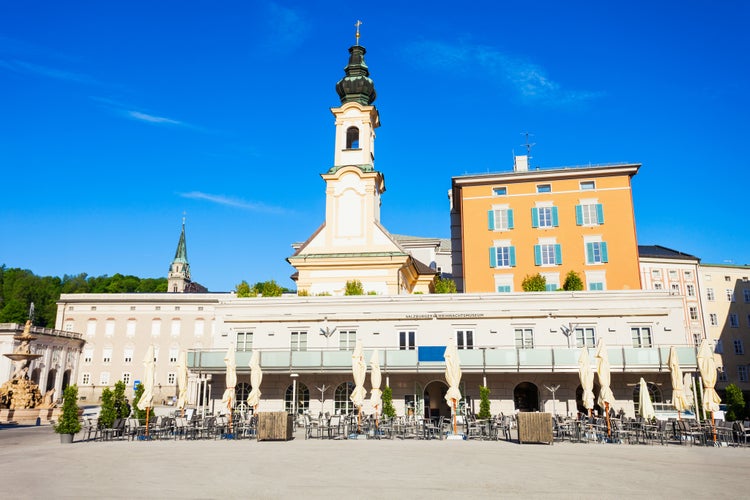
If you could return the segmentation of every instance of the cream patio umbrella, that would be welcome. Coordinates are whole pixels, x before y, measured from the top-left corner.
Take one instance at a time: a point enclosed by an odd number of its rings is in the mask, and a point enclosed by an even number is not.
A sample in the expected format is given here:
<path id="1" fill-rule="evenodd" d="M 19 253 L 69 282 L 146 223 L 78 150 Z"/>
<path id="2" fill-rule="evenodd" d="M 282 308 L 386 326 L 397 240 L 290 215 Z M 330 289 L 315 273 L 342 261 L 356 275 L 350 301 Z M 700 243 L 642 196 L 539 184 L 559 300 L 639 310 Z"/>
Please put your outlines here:
<path id="1" fill-rule="evenodd" d="M 232 412 L 235 393 L 235 387 L 237 382 L 235 349 L 233 343 L 230 343 L 224 359 L 226 366 L 226 388 L 223 394 L 222 403 L 226 405 L 229 415 L 229 434 L 232 434 Z"/>
<path id="2" fill-rule="evenodd" d="M 446 348 L 444 355 L 446 366 L 445 377 L 449 387 L 445 396 L 445 400 L 452 407 L 453 423 L 453 434 L 457 436 L 457 404 L 461 397 L 459 386 L 461 380 L 462 374 L 458 352 L 455 340 L 451 339 L 450 343 Z"/>
<path id="3" fill-rule="evenodd" d="M 144 390 L 138 402 L 137 406 L 141 411 L 146 410 L 146 435 L 148 438 L 149 432 L 149 416 L 153 401 L 153 394 L 155 367 L 154 354 L 154 349 L 153 345 L 149 345 L 145 356 L 143 360 L 144 370 L 144 374 L 142 382 Z"/>
<path id="4" fill-rule="evenodd" d="M 678 419 L 681 419 L 681 413 L 689 408 L 689 403 L 686 397 L 683 382 L 683 378 L 675 346 L 671 346 L 668 361 L 668 365 L 670 373 L 672 388 L 672 403 L 678 413 Z"/>
<path id="5" fill-rule="evenodd" d="M 597 374 L 601 388 L 598 400 L 600 406 L 603 406 L 605 410 L 605 417 L 607 425 L 607 435 L 611 436 L 610 416 L 609 415 L 610 405 L 614 403 L 615 399 L 612 391 L 610 387 L 611 380 L 609 359 L 605 341 L 601 337 L 598 342 L 595 357 L 597 361 Z"/>
<path id="6" fill-rule="evenodd" d="M 260 364 L 260 353 L 258 350 L 254 350 L 250 359 L 249 365 L 251 372 L 251 391 L 247 399 L 247 404 L 253 408 L 253 413 L 257 413 L 257 407 L 260 401 L 261 392 L 260 387 L 262 380 L 262 372 Z"/>
<path id="7" fill-rule="evenodd" d="M 350 396 L 350 400 L 358 409 L 358 435 L 361 428 L 361 410 L 366 394 L 364 386 L 367 368 L 364 358 L 362 343 L 360 339 L 357 339 L 352 357 L 352 370 L 355 387 Z"/>
<path id="8" fill-rule="evenodd" d="M 382 391 L 380 390 L 381 380 L 381 372 L 379 362 L 379 353 L 377 349 L 374 349 L 370 362 L 371 370 L 371 392 L 370 401 L 374 409 L 375 416 L 376 430 L 378 427 L 378 411 L 382 402 Z"/>
<path id="9" fill-rule="evenodd" d="M 177 367 L 177 374 L 178 396 L 177 408 L 181 410 L 182 415 L 180 416 L 184 417 L 187 400 L 188 372 L 186 351 L 182 350 L 179 355 Z"/>
<path id="10" fill-rule="evenodd" d="M 590 362 L 588 350 L 589 349 L 584 346 L 578 361 L 578 365 L 579 377 L 583 391 L 582 398 L 583 405 L 589 412 L 590 417 L 594 406 L 594 395 L 593 391 L 594 375 Z"/>
<path id="11" fill-rule="evenodd" d="M 639 409 L 638 414 L 646 420 L 652 420 L 655 416 L 655 412 L 652 401 L 651 401 L 646 381 L 641 376 L 639 383 Z"/>
<path id="12" fill-rule="evenodd" d="M 697 362 L 703 383 L 704 388 L 703 393 L 703 406 L 705 411 L 711 412 L 712 431 L 714 443 L 716 442 L 716 432 L 715 427 L 714 412 L 720 410 L 719 405 L 721 400 L 714 388 L 717 377 L 717 370 L 712 348 L 707 339 L 704 339 L 700 345 L 697 357 Z"/>

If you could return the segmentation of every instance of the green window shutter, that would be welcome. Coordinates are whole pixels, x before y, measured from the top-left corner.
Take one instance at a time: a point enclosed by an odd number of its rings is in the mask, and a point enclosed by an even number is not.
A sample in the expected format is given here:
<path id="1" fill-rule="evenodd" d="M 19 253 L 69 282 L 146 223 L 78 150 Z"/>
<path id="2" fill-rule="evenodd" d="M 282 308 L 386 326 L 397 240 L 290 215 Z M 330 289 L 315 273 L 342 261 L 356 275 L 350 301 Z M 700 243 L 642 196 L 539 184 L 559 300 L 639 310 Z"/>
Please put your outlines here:
<path id="1" fill-rule="evenodd" d="M 541 265 L 541 249 L 540 245 L 534 245 L 534 257 L 536 267 Z"/>
<path id="2" fill-rule="evenodd" d="M 509 250 L 510 267 L 515 267 L 516 265 L 516 254 L 515 247 L 510 245 Z"/>
<path id="3" fill-rule="evenodd" d="M 556 207 L 552 207 L 552 223 L 553 227 L 558 227 L 559 225 L 558 212 L 558 208 Z"/>
<path id="4" fill-rule="evenodd" d="M 489 251 L 490 253 L 490 265 L 493 269 L 497 266 L 497 256 L 495 247 L 490 247 Z"/>
<path id="5" fill-rule="evenodd" d="M 514 222 L 513 211 L 512 209 L 508 209 L 507 211 L 508 219 L 508 229 L 513 229 L 514 227 Z"/>
<path id="6" fill-rule="evenodd" d="M 583 225 L 583 219 L 582 206 L 580 205 L 576 205 L 575 210 L 576 220 L 576 224 L 580 226 L 581 225 Z"/>
<path id="7" fill-rule="evenodd" d="M 608 263 L 608 258 L 607 243 L 605 242 L 601 242 L 603 243 L 600 243 L 601 250 L 601 254 L 602 262 L 606 263 L 607 261 Z"/>
<path id="8" fill-rule="evenodd" d="M 493 230 L 495 229 L 494 220 L 494 211 L 489 209 L 488 214 L 488 228 L 489 230 Z"/>
<path id="9" fill-rule="evenodd" d="M 532 227 L 536 229 L 539 225 L 539 219 L 538 208 L 534 207 L 532 209 Z"/>
<path id="10" fill-rule="evenodd" d="M 562 263 L 561 245 L 556 243 L 554 247 L 555 251 L 555 261 L 556 265 L 561 265 Z"/>
<path id="11" fill-rule="evenodd" d="M 603 208 L 602 204 L 596 204 L 597 218 L 598 225 L 599 224 L 603 224 L 604 222 Z"/>

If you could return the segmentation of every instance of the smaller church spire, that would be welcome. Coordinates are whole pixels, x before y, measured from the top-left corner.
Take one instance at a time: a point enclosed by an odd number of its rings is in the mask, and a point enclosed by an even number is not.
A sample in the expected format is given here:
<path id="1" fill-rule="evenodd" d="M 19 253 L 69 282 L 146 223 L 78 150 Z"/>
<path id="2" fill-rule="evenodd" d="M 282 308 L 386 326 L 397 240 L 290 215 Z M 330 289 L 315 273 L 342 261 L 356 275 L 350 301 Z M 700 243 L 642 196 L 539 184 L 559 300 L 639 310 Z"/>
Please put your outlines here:
<path id="1" fill-rule="evenodd" d="M 188 263 L 187 256 L 186 244 L 185 233 L 185 217 L 183 217 L 182 231 L 180 237 L 174 259 L 174 262 L 178 262 L 186 264 Z"/>
<path id="2" fill-rule="evenodd" d="M 175 255 L 170 267 L 168 275 L 168 292 L 184 292 L 186 286 L 191 282 L 190 269 L 187 256 L 185 229 L 185 218 L 183 217 L 182 229 Z"/>
<path id="3" fill-rule="evenodd" d="M 363 46 L 359 45 L 359 26 L 362 22 L 358 20 L 355 25 L 357 29 L 356 34 L 356 44 L 349 48 L 350 57 L 347 65 L 345 68 L 345 77 L 336 83 L 336 90 L 339 96 L 342 105 L 349 102 L 355 102 L 367 106 L 372 105 L 376 98 L 376 93 L 373 80 L 369 76 L 369 70 L 365 62 L 364 57 L 366 50 Z"/>

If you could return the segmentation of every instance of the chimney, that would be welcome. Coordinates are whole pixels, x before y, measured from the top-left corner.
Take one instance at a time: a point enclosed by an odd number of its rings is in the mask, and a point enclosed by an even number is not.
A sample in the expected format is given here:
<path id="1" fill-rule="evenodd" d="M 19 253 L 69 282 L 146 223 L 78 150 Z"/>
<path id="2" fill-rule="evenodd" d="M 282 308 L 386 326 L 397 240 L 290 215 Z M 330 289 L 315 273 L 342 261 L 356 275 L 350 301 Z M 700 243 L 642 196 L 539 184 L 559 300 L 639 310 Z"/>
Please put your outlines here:
<path id="1" fill-rule="evenodd" d="M 529 167 L 528 160 L 530 158 L 526 155 L 514 156 L 514 172 L 524 172 L 528 171 L 528 165 Z"/>

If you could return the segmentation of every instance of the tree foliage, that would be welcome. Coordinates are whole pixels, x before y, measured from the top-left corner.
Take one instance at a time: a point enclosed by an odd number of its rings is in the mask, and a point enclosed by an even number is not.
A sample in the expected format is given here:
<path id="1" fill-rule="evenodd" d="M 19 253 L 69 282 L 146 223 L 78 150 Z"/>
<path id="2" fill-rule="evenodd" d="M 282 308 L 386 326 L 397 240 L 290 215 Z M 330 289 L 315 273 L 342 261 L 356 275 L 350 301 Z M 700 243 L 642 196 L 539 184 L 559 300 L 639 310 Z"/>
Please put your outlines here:
<path id="1" fill-rule="evenodd" d="M 252 297 L 257 296 L 257 291 L 247 283 L 244 279 L 243 281 L 235 286 L 235 292 L 237 297 L 240 298 Z"/>
<path id="2" fill-rule="evenodd" d="M 396 415 L 396 411 L 393 405 L 393 396 L 392 389 L 387 385 L 382 392 L 382 414 L 390 418 L 394 418 Z"/>
<path id="3" fill-rule="evenodd" d="M 130 406 L 125 394 L 126 386 L 124 382 L 120 380 L 115 384 L 113 392 L 113 402 L 116 418 L 127 418 L 130 414 Z"/>
<path id="4" fill-rule="evenodd" d="M 488 387 L 484 386 L 480 386 L 480 410 L 478 414 L 478 419 L 487 419 L 491 418 L 490 399 L 489 400 L 490 391 Z"/>
<path id="5" fill-rule="evenodd" d="M 0 269 L 0 322 L 23 323 L 28 319 L 30 304 L 34 302 L 35 310 L 33 325 L 54 328 L 57 310 L 57 303 L 61 293 L 150 293 L 167 291 L 167 278 L 140 278 L 129 275 L 116 274 L 112 276 L 89 277 L 84 273 L 76 275 L 65 275 L 61 278 L 50 276 L 37 276 L 32 271 L 18 268 L 7 268 L 4 264 Z"/>
<path id="6" fill-rule="evenodd" d="M 105 387 L 102 392 L 101 397 L 101 404 L 98 422 L 100 428 L 111 428 L 117 416 L 114 404 L 114 396 L 113 392 L 109 387 Z"/>
<path id="7" fill-rule="evenodd" d="M 55 426 L 55 432 L 62 434 L 74 434 L 80 431 L 81 427 L 78 415 L 78 390 L 77 385 L 72 385 L 65 388 L 63 395 L 63 405 L 60 419 Z"/>
<path id="8" fill-rule="evenodd" d="M 584 290 L 584 284 L 579 274 L 576 271 L 572 270 L 567 273 L 567 274 L 563 284 L 562 289 L 568 291 L 579 291 Z"/>
<path id="9" fill-rule="evenodd" d="M 546 278 L 538 273 L 534 275 L 527 275 L 522 282 L 522 288 L 525 292 L 544 291 L 546 290 Z"/>
<path id="10" fill-rule="evenodd" d="M 236 286 L 235 291 L 237 297 L 254 297 L 258 296 L 269 297 L 275 297 L 280 296 L 284 293 L 294 293 L 294 291 L 281 286 L 274 280 L 272 280 L 257 282 L 251 286 L 247 281 L 244 280 Z"/>
<path id="11" fill-rule="evenodd" d="M 360 280 L 353 280 L 346 282 L 344 295 L 350 296 L 357 295 L 364 295 L 364 288 Z"/>
<path id="12" fill-rule="evenodd" d="M 438 294 L 457 293 L 457 289 L 454 279 L 438 277 L 435 282 L 434 287 L 434 293 Z"/>
<path id="13" fill-rule="evenodd" d="M 744 419 L 745 413 L 745 403 L 744 396 L 741 389 L 736 385 L 732 383 L 727 386 L 725 390 L 725 398 L 727 406 L 726 420 L 731 421 L 740 420 Z"/>

